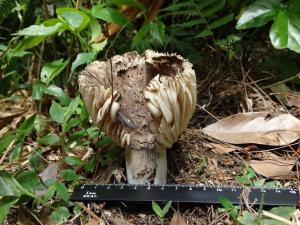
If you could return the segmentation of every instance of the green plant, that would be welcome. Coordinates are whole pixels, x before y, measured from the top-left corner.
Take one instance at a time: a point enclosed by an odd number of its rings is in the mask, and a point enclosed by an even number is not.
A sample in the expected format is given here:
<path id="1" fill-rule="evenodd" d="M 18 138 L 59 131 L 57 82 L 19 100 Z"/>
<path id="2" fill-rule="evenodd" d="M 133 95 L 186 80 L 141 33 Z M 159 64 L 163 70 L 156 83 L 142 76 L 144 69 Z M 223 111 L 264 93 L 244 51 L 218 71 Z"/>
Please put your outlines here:
<path id="1" fill-rule="evenodd" d="M 298 25 L 300 21 L 300 2 L 296 0 L 283 1 L 277 0 L 263 1 L 265 0 L 257 0 L 251 4 L 245 9 L 242 10 L 236 25 L 236 29 L 246 29 L 263 26 L 269 22 L 273 21 L 269 34 L 270 39 L 273 46 L 278 49 L 288 48 L 289 49 L 299 53 L 300 51 L 300 38 L 299 40 L 300 33 L 300 29 Z"/>
<path id="2" fill-rule="evenodd" d="M 222 208 L 218 208 L 218 212 L 222 213 L 226 213 L 229 212 L 231 217 L 234 221 L 237 221 L 239 214 L 240 210 L 240 206 L 235 206 L 227 199 L 223 197 L 220 197 L 219 200 L 220 204 L 224 207 Z"/>
<path id="3" fill-rule="evenodd" d="M 152 201 L 152 208 L 153 210 L 156 214 L 161 220 L 164 219 L 164 218 L 169 211 L 169 210 L 171 207 L 172 201 L 168 201 L 163 207 L 162 209 L 156 202 Z"/>

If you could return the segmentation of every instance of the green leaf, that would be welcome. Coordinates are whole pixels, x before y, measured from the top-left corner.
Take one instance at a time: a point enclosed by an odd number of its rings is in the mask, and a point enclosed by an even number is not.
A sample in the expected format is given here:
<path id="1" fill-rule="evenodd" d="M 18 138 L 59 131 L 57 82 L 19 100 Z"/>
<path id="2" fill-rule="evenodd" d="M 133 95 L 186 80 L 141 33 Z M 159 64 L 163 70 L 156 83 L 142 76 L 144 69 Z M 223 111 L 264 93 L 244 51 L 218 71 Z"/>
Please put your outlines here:
<path id="1" fill-rule="evenodd" d="M 51 85 L 46 88 L 44 88 L 43 92 L 48 95 L 54 96 L 54 97 L 58 98 L 59 101 L 64 105 L 69 105 L 71 100 L 70 99 L 68 95 L 59 87 L 58 87 L 55 85 Z"/>
<path id="2" fill-rule="evenodd" d="M 32 25 L 19 31 L 16 35 L 31 36 L 46 36 L 51 35 L 57 32 L 59 29 L 63 24 L 64 23 L 57 23 L 57 24 L 50 26 L 46 26 L 42 24 L 40 25 Z"/>
<path id="3" fill-rule="evenodd" d="M 15 138 L 15 132 L 11 131 L 10 131 L 6 133 L 0 138 L 0 154 L 4 151 Z"/>
<path id="4" fill-rule="evenodd" d="M 270 210 L 269 212 L 275 215 L 288 219 L 290 219 L 292 215 L 293 215 L 296 210 L 296 208 L 294 207 L 282 206 L 278 206 L 280 207 L 275 207 Z"/>
<path id="5" fill-rule="evenodd" d="M 38 138 L 38 143 L 42 145 L 49 146 L 54 146 L 58 144 L 60 144 L 61 139 L 57 134 L 53 133 L 50 133 L 45 136 L 39 139 Z"/>
<path id="6" fill-rule="evenodd" d="M 37 175 L 35 171 L 23 171 L 22 173 L 17 175 L 15 179 L 20 183 L 21 186 L 25 188 L 28 192 L 33 193 L 35 192 L 37 188 L 39 183 L 40 183 Z"/>
<path id="7" fill-rule="evenodd" d="M 64 116 L 64 123 L 66 123 L 75 112 L 76 111 L 81 100 L 79 96 L 78 96 L 74 99 L 73 99 L 65 111 Z"/>
<path id="8" fill-rule="evenodd" d="M 153 210 L 159 218 L 163 218 L 163 216 L 162 211 L 160 207 L 156 202 L 152 201 L 152 208 Z"/>
<path id="9" fill-rule="evenodd" d="M 64 160 L 68 165 L 75 166 L 80 166 L 84 165 L 84 161 L 83 161 L 77 157 L 73 156 L 69 156 L 64 159 Z"/>
<path id="10" fill-rule="evenodd" d="M 231 201 L 224 197 L 220 197 L 219 200 L 220 204 L 226 209 L 230 209 L 234 207 Z"/>
<path id="11" fill-rule="evenodd" d="M 173 201 L 168 201 L 163 208 L 162 210 L 159 205 L 156 202 L 152 201 L 152 208 L 157 215 L 158 215 L 160 219 L 163 219 L 168 212 L 171 206 L 172 202 Z"/>
<path id="12" fill-rule="evenodd" d="M 63 132 L 68 132 L 71 128 L 79 125 L 81 121 L 80 120 L 79 118 L 71 118 L 65 125 L 64 127 L 63 125 Z"/>
<path id="13" fill-rule="evenodd" d="M 110 22 L 115 23 L 121 26 L 125 25 L 128 21 L 128 19 L 121 13 L 117 10 L 110 8 L 104 8 L 103 5 L 97 5 L 92 7 L 92 16 L 96 18 L 101 19 L 107 22 Z"/>
<path id="14" fill-rule="evenodd" d="M 67 7 L 63 8 L 58 8 L 57 7 L 56 12 L 59 18 L 63 20 L 69 27 L 72 31 L 80 32 L 82 30 L 89 24 L 90 20 L 88 16 L 84 13 L 74 8 L 70 8 Z"/>
<path id="15" fill-rule="evenodd" d="M 38 45 L 45 39 L 46 39 L 46 36 L 30 36 L 21 41 L 13 50 L 12 48 L 12 53 L 10 54 L 14 55 L 21 51 L 25 51 L 26 50 L 34 47 Z"/>
<path id="16" fill-rule="evenodd" d="M 172 203 L 172 201 L 168 201 L 166 205 L 163 207 L 162 212 L 163 213 L 163 217 L 165 217 L 165 216 L 168 212 L 171 207 Z"/>
<path id="17" fill-rule="evenodd" d="M 46 64 L 42 67 L 41 74 L 41 81 L 49 85 L 50 82 L 57 76 L 62 72 L 67 65 L 69 61 L 69 59 L 65 61 L 62 60 L 64 59 L 59 59 Z"/>
<path id="18" fill-rule="evenodd" d="M 280 10 L 271 28 L 270 33 L 270 38 L 272 43 L 275 48 L 279 49 L 288 48 L 296 52 L 300 53 L 300 19 L 299 15 L 294 13 L 283 10 Z"/>
<path id="19" fill-rule="evenodd" d="M 1 199 L 0 204 L 0 224 L 3 224 L 9 212 L 11 207 L 19 200 L 19 197 L 5 197 Z"/>
<path id="20" fill-rule="evenodd" d="M 84 166 L 84 170 L 88 172 L 92 172 L 94 169 L 96 165 L 94 164 L 96 164 L 94 159 L 90 159 L 92 160 L 87 161 Z"/>
<path id="21" fill-rule="evenodd" d="M 51 213 L 51 217 L 54 221 L 55 222 L 57 223 L 55 224 L 62 224 L 66 222 L 71 215 L 66 207 L 60 207 L 58 208 Z"/>
<path id="22" fill-rule="evenodd" d="M 0 196 L 12 196 L 19 197 L 23 194 L 22 193 L 16 184 L 16 182 L 14 178 L 8 173 L 4 171 L 0 171 Z"/>
<path id="23" fill-rule="evenodd" d="M 68 202 L 70 195 L 69 195 L 67 187 L 62 183 L 56 183 L 56 191 L 58 196 L 66 202 Z"/>
<path id="24" fill-rule="evenodd" d="M 56 190 L 56 183 L 52 183 L 54 184 L 50 185 L 50 188 L 49 186 L 47 191 L 43 196 L 44 201 L 46 201 L 46 202 L 50 200 L 54 195 Z"/>
<path id="25" fill-rule="evenodd" d="M 19 158 L 22 148 L 22 142 L 18 142 L 20 143 L 16 144 L 9 155 L 9 162 L 11 162 Z"/>
<path id="26" fill-rule="evenodd" d="M 236 29 L 244 29 L 263 26 L 264 25 L 275 18 L 280 8 L 280 0 L 267 0 L 269 1 L 262 0 L 258 0 L 248 6 L 242 13 L 238 21 L 237 22 Z"/>
<path id="27" fill-rule="evenodd" d="M 17 137 L 20 142 L 21 142 L 25 139 L 24 138 L 31 134 L 33 128 L 36 115 L 34 115 L 30 117 L 23 122 L 20 126 L 17 131 Z"/>
<path id="28" fill-rule="evenodd" d="M 101 35 L 102 31 L 101 27 L 99 23 L 96 18 L 92 18 L 91 17 L 90 22 L 89 26 L 90 24 L 91 34 L 91 41 L 89 42 L 93 42 Z"/>
<path id="29" fill-rule="evenodd" d="M 81 65 L 86 64 L 94 60 L 95 58 L 95 54 L 94 52 L 91 52 L 87 53 L 81 53 L 77 54 L 76 58 L 72 64 L 71 69 L 70 80 L 72 79 L 72 75 L 76 68 Z"/>
<path id="30" fill-rule="evenodd" d="M 62 169 L 61 175 L 65 181 L 73 181 L 78 179 L 78 177 L 75 171 L 71 169 L 64 169 L 63 171 Z"/>
<path id="31" fill-rule="evenodd" d="M 238 219 L 238 223 L 239 222 L 243 225 L 257 225 L 255 217 L 251 213 L 247 211 L 243 211 L 242 215 L 238 217 L 237 221 Z"/>
<path id="32" fill-rule="evenodd" d="M 37 80 L 34 84 L 32 88 L 32 99 L 35 100 L 41 100 L 42 98 L 43 91 L 44 87 L 44 84 L 39 80 Z"/>
<path id="33" fill-rule="evenodd" d="M 93 50 L 95 53 L 96 54 L 97 54 L 104 49 L 108 42 L 108 41 L 107 37 L 105 40 L 99 43 L 93 43 L 91 46 Z"/>
<path id="34" fill-rule="evenodd" d="M 63 123 L 64 119 L 64 110 L 62 106 L 54 101 L 52 101 L 52 104 L 49 111 L 50 116 L 52 120 L 59 123 Z"/>

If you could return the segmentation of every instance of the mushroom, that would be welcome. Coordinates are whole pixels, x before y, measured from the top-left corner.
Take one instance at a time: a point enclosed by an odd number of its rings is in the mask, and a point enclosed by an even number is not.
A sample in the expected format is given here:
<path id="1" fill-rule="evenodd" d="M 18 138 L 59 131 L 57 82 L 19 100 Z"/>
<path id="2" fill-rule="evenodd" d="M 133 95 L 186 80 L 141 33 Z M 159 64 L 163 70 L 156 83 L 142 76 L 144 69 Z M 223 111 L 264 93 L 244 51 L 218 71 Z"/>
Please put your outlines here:
<path id="1" fill-rule="evenodd" d="M 129 52 L 122 55 L 117 55 L 106 61 L 96 61 L 87 66 L 81 73 L 79 77 L 79 85 L 82 96 L 88 111 L 93 122 L 125 149 L 126 170 L 128 183 L 133 184 L 167 184 L 167 162 L 166 149 L 171 148 L 186 127 L 194 111 L 196 103 L 196 77 L 191 63 L 177 54 L 163 54 L 148 49 L 142 57 L 136 52 Z"/>

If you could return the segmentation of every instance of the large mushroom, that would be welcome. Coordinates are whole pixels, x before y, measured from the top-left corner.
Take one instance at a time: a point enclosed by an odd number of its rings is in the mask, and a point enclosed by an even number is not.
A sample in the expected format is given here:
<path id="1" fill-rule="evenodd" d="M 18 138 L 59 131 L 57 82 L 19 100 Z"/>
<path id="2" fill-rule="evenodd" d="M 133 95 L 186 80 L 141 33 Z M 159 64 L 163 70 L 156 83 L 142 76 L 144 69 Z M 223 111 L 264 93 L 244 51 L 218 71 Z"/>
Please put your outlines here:
<path id="1" fill-rule="evenodd" d="M 129 52 L 122 55 L 117 55 L 106 61 L 96 61 L 87 66 L 81 73 L 79 77 L 79 88 L 91 118 L 105 133 L 113 138 L 125 151 L 126 170 L 128 183 L 133 184 L 167 184 L 167 162 L 166 149 L 172 146 L 186 127 L 194 111 L 196 103 L 196 76 L 191 64 L 179 55 L 158 53 L 148 49 L 142 57 L 135 52 Z"/>

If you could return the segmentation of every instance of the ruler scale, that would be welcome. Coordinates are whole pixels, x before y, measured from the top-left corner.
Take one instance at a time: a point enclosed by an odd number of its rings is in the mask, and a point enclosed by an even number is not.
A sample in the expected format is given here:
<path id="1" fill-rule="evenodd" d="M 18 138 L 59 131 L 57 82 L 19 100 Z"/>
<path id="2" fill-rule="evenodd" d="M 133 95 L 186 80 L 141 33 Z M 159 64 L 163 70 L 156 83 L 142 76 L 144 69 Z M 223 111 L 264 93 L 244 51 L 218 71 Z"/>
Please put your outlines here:
<path id="1" fill-rule="evenodd" d="M 297 190 L 285 188 L 251 188 L 245 189 L 241 187 L 218 186 L 218 187 L 213 186 L 195 185 L 141 185 L 119 184 L 82 184 L 75 189 L 71 196 L 71 201 L 95 202 L 100 201 L 121 201 L 128 202 L 133 201 L 137 202 L 158 201 L 188 202 L 191 203 L 219 203 L 219 198 L 224 197 L 230 200 L 234 204 L 241 204 L 241 196 L 248 196 L 248 202 L 251 204 L 260 204 L 262 200 L 264 205 L 299 205 L 299 191 Z"/>

